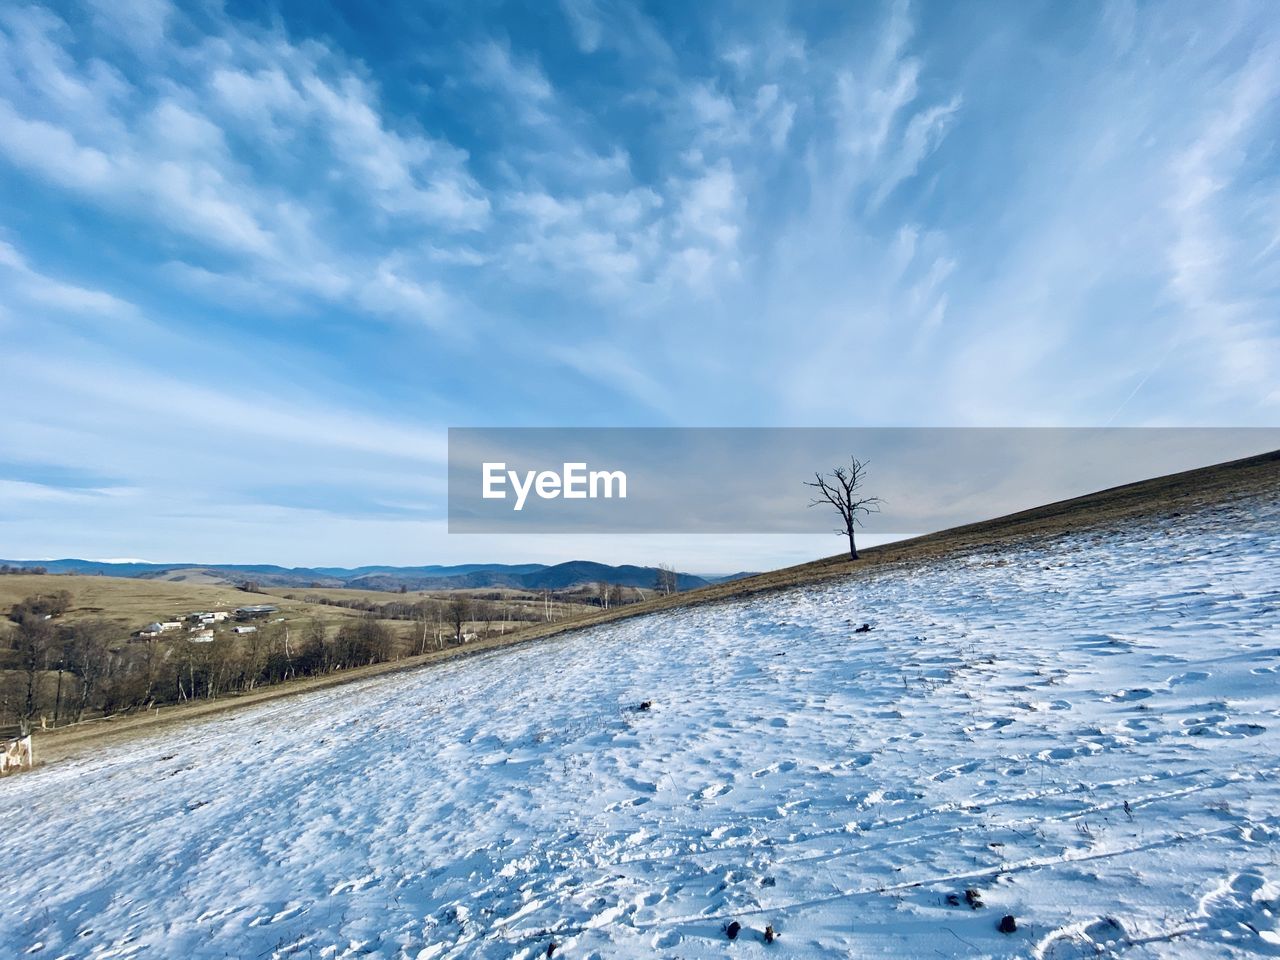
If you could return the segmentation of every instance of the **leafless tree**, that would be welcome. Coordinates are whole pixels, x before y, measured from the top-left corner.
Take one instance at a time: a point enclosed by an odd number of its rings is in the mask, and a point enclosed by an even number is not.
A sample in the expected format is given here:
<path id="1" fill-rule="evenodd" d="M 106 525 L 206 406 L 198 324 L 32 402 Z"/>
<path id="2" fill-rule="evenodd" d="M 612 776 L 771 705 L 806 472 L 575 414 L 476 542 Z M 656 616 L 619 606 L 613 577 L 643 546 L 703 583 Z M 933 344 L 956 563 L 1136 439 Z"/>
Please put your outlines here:
<path id="1" fill-rule="evenodd" d="M 451 601 L 449 607 L 449 622 L 453 625 L 455 642 L 462 645 L 464 637 L 464 627 L 471 618 L 472 605 L 471 598 L 465 595 L 456 595 Z"/>
<path id="2" fill-rule="evenodd" d="M 485 635 L 491 634 L 492 622 L 497 618 L 498 612 L 496 609 L 495 604 L 487 600 L 479 600 L 475 602 L 473 609 L 473 618 L 474 620 L 483 622 L 484 626 L 483 630 Z"/>
<path id="3" fill-rule="evenodd" d="M 655 580 L 655 590 L 661 594 L 669 595 L 678 591 L 678 578 L 675 569 L 667 564 L 659 564 Z"/>
<path id="4" fill-rule="evenodd" d="M 77 622 L 67 628 L 66 658 L 68 667 L 78 678 L 72 709 L 75 721 L 82 720 L 100 686 L 110 671 L 111 647 L 122 642 L 119 626 L 107 620 L 96 619 Z M 148 645 L 148 654 L 154 654 L 158 645 L 152 640 Z M 152 658 L 148 656 L 147 661 L 149 666 Z"/>
<path id="5" fill-rule="evenodd" d="M 48 660 L 55 646 L 54 631 L 47 621 L 33 616 L 25 619 L 20 623 L 16 634 L 14 646 L 17 652 L 17 661 L 24 678 L 22 711 L 20 718 L 25 731 L 41 708 L 41 676 L 48 666 Z"/>
<path id="6" fill-rule="evenodd" d="M 331 651 L 327 629 L 323 620 L 312 616 L 303 629 L 300 658 L 302 671 L 306 673 L 322 673 L 332 668 Z"/>
<path id="7" fill-rule="evenodd" d="M 837 510 L 842 520 L 843 528 L 836 531 L 838 535 L 847 536 L 851 561 L 859 558 L 855 541 L 855 528 L 862 525 L 861 517 L 878 511 L 883 500 L 878 497 L 859 497 L 858 493 L 866 477 L 868 462 L 851 457 L 849 467 L 837 466 L 828 474 L 815 473 L 815 481 L 805 483 L 810 487 L 816 489 L 818 493 L 809 505 L 829 504 Z"/>
<path id="8" fill-rule="evenodd" d="M 244 691 L 251 691 L 262 679 L 267 669 L 273 648 L 277 645 L 280 635 L 280 624 L 265 624 L 256 631 L 240 636 L 236 645 L 241 671 L 241 683 Z"/>
<path id="9" fill-rule="evenodd" d="M 414 605 L 414 620 L 418 634 L 417 655 L 425 654 L 427 647 L 428 630 L 435 612 L 431 606 L 424 602 L 420 602 Z"/>

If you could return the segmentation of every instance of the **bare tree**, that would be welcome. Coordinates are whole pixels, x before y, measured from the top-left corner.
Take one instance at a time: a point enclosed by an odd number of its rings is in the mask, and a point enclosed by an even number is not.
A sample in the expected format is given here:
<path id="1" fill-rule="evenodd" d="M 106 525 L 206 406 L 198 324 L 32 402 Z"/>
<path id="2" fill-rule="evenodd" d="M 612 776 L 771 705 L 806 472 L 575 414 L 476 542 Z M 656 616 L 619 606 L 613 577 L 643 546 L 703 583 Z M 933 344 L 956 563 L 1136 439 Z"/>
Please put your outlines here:
<path id="1" fill-rule="evenodd" d="M 304 627 L 301 645 L 301 669 L 306 673 L 323 673 L 332 668 L 331 651 L 327 629 L 323 620 L 313 616 Z"/>
<path id="2" fill-rule="evenodd" d="M 666 563 L 658 565 L 655 581 L 655 590 L 661 594 L 669 595 L 678 591 L 678 578 L 675 569 Z"/>
<path id="3" fill-rule="evenodd" d="M 262 680 L 267 669 L 273 648 L 278 644 L 280 630 L 280 624 L 265 624 L 256 631 L 238 637 L 236 645 L 241 671 L 240 681 L 244 691 L 249 692 Z"/>
<path id="4" fill-rule="evenodd" d="M 20 718 L 25 732 L 29 730 L 31 722 L 37 715 L 41 706 L 41 676 L 48 666 L 48 660 L 55 647 L 55 634 L 48 621 L 32 616 L 22 620 L 16 634 L 14 646 L 17 652 L 18 666 L 24 677 L 23 703 Z"/>
<path id="5" fill-rule="evenodd" d="M 836 534 L 847 536 L 851 561 L 859 558 L 855 541 L 855 528 L 862 525 L 861 516 L 878 512 L 882 499 L 878 497 L 857 497 L 858 493 L 865 479 L 868 462 L 851 457 L 849 467 L 837 466 L 828 474 L 815 473 L 815 481 L 804 484 L 817 490 L 818 494 L 808 505 L 829 504 L 837 510 L 843 523 L 843 529 L 837 529 Z"/>
<path id="6" fill-rule="evenodd" d="M 78 678 L 78 688 L 74 693 L 72 712 L 76 721 L 82 720 L 84 715 L 110 671 L 111 647 L 121 641 L 119 626 L 107 620 L 98 619 L 80 621 L 67 627 L 66 659 L 68 667 Z M 148 643 L 146 662 L 149 667 L 156 658 L 158 644 L 153 640 Z"/>
<path id="7" fill-rule="evenodd" d="M 427 647 L 428 626 L 431 622 L 433 611 L 431 606 L 424 602 L 414 604 L 414 620 L 417 625 L 419 639 L 416 652 L 419 656 L 425 654 Z"/>
<path id="8" fill-rule="evenodd" d="M 464 630 L 466 623 L 470 620 L 472 607 L 471 599 L 465 595 L 455 595 L 450 602 L 448 613 L 450 622 L 453 627 L 456 644 L 462 644 L 464 639 Z"/>
<path id="9" fill-rule="evenodd" d="M 480 621 L 484 623 L 484 635 L 489 635 L 491 632 L 493 619 L 496 619 L 497 611 L 493 602 L 486 600 L 478 600 L 474 605 L 473 619 Z"/>

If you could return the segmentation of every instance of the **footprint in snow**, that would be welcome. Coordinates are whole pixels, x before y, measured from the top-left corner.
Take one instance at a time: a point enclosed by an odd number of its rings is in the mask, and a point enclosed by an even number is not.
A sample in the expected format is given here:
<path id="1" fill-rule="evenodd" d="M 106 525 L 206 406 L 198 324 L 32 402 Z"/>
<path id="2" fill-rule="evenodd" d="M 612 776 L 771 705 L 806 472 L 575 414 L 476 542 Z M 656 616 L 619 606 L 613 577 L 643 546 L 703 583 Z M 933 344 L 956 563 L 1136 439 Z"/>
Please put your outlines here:
<path id="1" fill-rule="evenodd" d="M 1013 723 L 1015 718 L 1005 717 L 1001 717 L 987 721 L 983 721 L 963 728 L 965 733 L 986 732 L 1001 729 Z"/>
<path id="2" fill-rule="evenodd" d="M 1082 756 L 1091 755 L 1101 752 L 1103 747 L 1092 743 L 1083 743 L 1073 746 L 1064 746 L 1040 751 L 1035 758 L 1041 761 L 1058 760 L 1066 760 Z"/>
<path id="3" fill-rule="evenodd" d="M 1095 957 L 1108 950 L 1109 946 L 1122 940 L 1127 934 L 1122 923 L 1114 918 L 1107 917 L 1093 921 L 1078 921 L 1053 931 L 1040 941 L 1033 955 L 1041 960 L 1074 960 Z"/>
<path id="4" fill-rule="evenodd" d="M 263 914 L 250 921 L 249 926 L 254 927 L 276 923 L 295 916 L 304 911 L 305 904 L 293 902 L 284 905 L 272 915 Z"/>
<path id="5" fill-rule="evenodd" d="M 1119 691 L 1103 699 L 1107 702 L 1130 702 L 1144 700 L 1152 696 L 1155 692 L 1148 688 L 1135 688 Z"/>
<path id="6" fill-rule="evenodd" d="M 605 812 L 610 813 L 630 808 L 641 806 L 648 803 L 650 798 L 641 796 L 611 803 L 604 808 Z"/>
<path id="7" fill-rule="evenodd" d="M 1206 919 L 1210 929 L 1207 933 L 1225 941 L 1238 942 L 1241 937 L 1250 935 L 1250 940 L 1240 944 L 1262 953 L 1273 954 L 1280 953 L 1280 928 L 1273 909 L 1277 887 L 1276 882 L 1267 878 L 1259 868 L 1250 868 L 1226 878 L 1200 899 L 1199 914 Z M 1249 934 L 1242 934 L 1242 927 Z"/>
<path id="8" fill-rule="evenodd" d="M 751 776 L 756 779 L 779 772 L 789 772 L 795 769 L 797 765 L 794 761 L 778 762 L 752 772 Z"/>
<path id="9" fill-rule="evenodd" d="M 1210 678 L 1212 673 L 1201 671 L 1189 671 L 1184 673 L 1169 677 L 1166 682 L 1170 686 L 1177 686 L 1200 682 Z"/>
<path id="10" fill-rule="evenodd" d="M 952 779 L 958 775 L 972 773 L 981 766 L 981 762 L 976 760 L 949 767 L 931 776 L 929 779 L 935 782 L 943 782 Z"/>
<path id="11" fill-rule="evenodd" d="M 375 882 L 376 878 L 375 874 L 370 874 L 351 880 L 345 881 L 338 884 L 331 890 L 330 896 L 335 896 L 343 893 L 354 892 L 361 890 Z"/>
<path id="12" fill-rule="evenodd" d="M 1204 722 L 1190 721 L 1184 721 L 1184 735 L 1188 736 L 1228 738 L 1233 737 L 1251 737 L 1260 735 L 1266 731 L 1266 727 L 1262 725 L 1253 723 L 1242 723 L 1228 724 L 1220 722 L 1226 718 L 1208 718 Z"/>

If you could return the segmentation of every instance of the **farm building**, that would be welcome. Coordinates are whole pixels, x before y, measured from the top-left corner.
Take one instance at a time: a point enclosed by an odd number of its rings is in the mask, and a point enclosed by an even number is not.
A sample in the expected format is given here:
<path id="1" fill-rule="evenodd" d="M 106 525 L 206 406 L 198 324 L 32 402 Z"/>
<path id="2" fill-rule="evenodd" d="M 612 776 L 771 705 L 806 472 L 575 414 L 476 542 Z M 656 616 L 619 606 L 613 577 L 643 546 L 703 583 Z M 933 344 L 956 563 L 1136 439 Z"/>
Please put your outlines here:
<path id="1" fill-rule="evenodd" d="M 236 609 L 234 613 L 237 620 L 247 620 L 265 617 L 277 612 L 278 608 L 276 606 L 268 604 L 259 604 L 257 605 L 249 605 Z"/>
<path id="2" fill-rule="evenodd" d="M 166 621 L 164 622 L 153 622 L 144 627 L 139 633 L 142 636 L 157 636 L 164 633 L 182 628 L 182 623 L 178 621 Z"/>
<path id="3" fill-rule="evenodd" d="M 227 620 L 230 615 L 227 611 L 219 611 L 215 612 L 197 612 L 189 614 L 187 619 L 202 624 L 211 624 L 221 622 Z"/>

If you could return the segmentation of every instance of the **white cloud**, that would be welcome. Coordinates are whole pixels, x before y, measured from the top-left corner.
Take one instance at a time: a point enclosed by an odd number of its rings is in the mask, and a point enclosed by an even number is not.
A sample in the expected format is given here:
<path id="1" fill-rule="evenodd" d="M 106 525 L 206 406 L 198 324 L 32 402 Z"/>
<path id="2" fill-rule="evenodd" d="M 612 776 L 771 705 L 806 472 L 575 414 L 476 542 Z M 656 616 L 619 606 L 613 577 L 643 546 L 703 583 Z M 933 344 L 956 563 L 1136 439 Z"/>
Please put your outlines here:
<path id="1" fill-rule="evenodd" d="M 127 3 L 112 2 L 108 0 L 87 0 L 93 12 L 93 22 L 98 31 L 119 37 L 139 51 L 148 54 L 155 52 L 164 41 L 168 25 L 174 14 L 174 9 L 168 0 L 131 0 Z"/>
<path id="2" fill-rule="evenodd" d="M 587 54 L 595 54 L 603 50 L 614 52 L 643 67 L 664 69 L 674 60 L 674 54 L 666 39 L 652 20 L 643 11 L 641 6 L 628 0 L 561 0 L 561 7 L 579 50 Z"/>
<path id="3" fill-rule="evenodd" d="M 0 239 L 0 266 L 9 270 L 9 293 L 33 305 L 75 315 L 89 315 L 125 319 L 137 317 L 137 311 L 134 305 L 105 291 L 93 289 L 59 280 L 38 271 L 30 266 L 26 258 L 11 244 Z"/>
<path id="4" fill-rule="evenodd" d="M 60 487 L 30 482 L 0 479 L 0 505 L 5 506 L 5 512 L 16 512 L 34 503 L 76 504 L 95 501 L 105 497 L 116 497 L 129 492 L 126 488 L 83 489 Z"/>
<path id="5" fill-rule="evenodd" d="M 0 444 L 40 463 L 122 478 L 116 485 L 191 497 L 277 485 L 337 484 L 366 496 L 375 492 L 419 490 L 443 469 L 447 454 L 444 432 L 344 409 L 293 386 L 280 389 L 269 379 L 245 377 L 246 371 L 230 371 L 219 380 L 200 374 L 204 367 L 189 364 L 186 374 L 172 373 L 96 349 L 55 358 L 28 356 L 19 363 L 0 360 L 0 369 L 12 389 L 43 398 L 41 406 L 16 413 L 0 423 Z"/>
<path id="6" fill-rule="evenodd" d="M 655 378 L 638 368 L 631 356 L 614 344 L 596 342 L 575 344 L 572 348 L 552 346 L 548 352 L 565 366 L 585 377 L 611 389 L 618 390 L 642 406 L 672 421 L 678 420 L 680 411 L 671 386 Z"/>
<path id="7" fill-rule="evenodd" d="M 870 203 L 873 208 L 880 206 L 885 200 L 902 182 L 915 175 L 921 163 L 940 143 L 960 106 L 960 98 L 956 96 L 946 104 L 930 107 L 912 116 L 904 130 L 899 148 L 879 177 L 879 181 L 872 196 Z"/>
<path id="8" fill-rule="evenodd" d="M 417 320 L 427 327 L 444 328 L 452 309 L 449 297 L 439 284 L 425 284 L 407 277 L 403 271 L 403 257 L 393 256 L 378 264 L 375 272 L 360 289 L 356 299 L 366 310 L 391 317 Z"/>
<path id="9" fill-rule="evenodd" d="M 489 216 L 489 201 L 478 184 L 465 170 L 466 153 L 440 140 L 418 135 L 404 136 L 386 129 L 371 92 L 363 82 L 352 76 L 345 77 L 338 88 L 311 74 L 303 79 L 302 87 L 325 121 L 323 127 L 339 160 L 351 169 L 358 182 L 371 188 L 381 207 L 389 214 L 415 216 L 440 224 L 465 229 L 481 227 Z"/>
<path id="10" fill-rule="evenodd" d="M 1218 91 L 1217 104 L 1194 139 L 1172 162 L 1174 188 L 1168 201 L 1176 231 L 1168 250 L 1171 290 L 1185 308 L 1186 332 L 1221 370 L 1225 380 L 1235 386 L 1247 384 L 1257 389 L 1271 388 L 1280 378 L 1280 336 L 1274 328 L 1274 302 L 1261 299 L 1261 291 L 1274 290 L 1275 210 L 1280 208 L 1280 183 L 1274 177 L 1241 184 L 1242 179 L 1253 176 L 1247 162 L 1260 141 L 1269 141 L 1280 112 L 1280 48 L 1264 47 Z M 1241 193 L 1250 198 L 1243 207 L 1238 197 Z M 1249 205 L 1262 213 L 1256 218 Z M 1273 397 L 1263 401 L 1274 407 Z"/>
<path id="11" fill-rule="evenodd" d="M 525 108 L 527 119 L 537 123 L 542 117 L 540 105 L 548 103 L 554 99 L 554 91 L 551 84 L 541 69 L 533 62 L 517 62 L 513 57 L 509 44 L 491 40 L 473 48 L 472 55 L 479 79 L 485 84 L 500 92 Z"/>
<path id="12" fill-rule="evenodd" d="M 598 14 L 594 0 L 561 0 L 561 6 L 570 24 L 579 47 L 584 53 L 594 53 L 600 48 L 603 37 L 604 30 Z"/>
<path id="13" fill-rule="evenodd" d="M 737 217 L 739 202 L 737 183 L 732 166 L 727 160 L 722 160 L 686 184 L 681 202 L 678 217 L 680 236 L 706 240 L 716 247 L 728 250 L 735 247 L 739 232 Z"/>
<path id="14" fill-rule="evenodd" d="M 365 256 L 352 250 L 313 191 L 303 202 L 297 192 L 302 181 L 265 176 L 259 160 L 265 152 L 287 166 L 296 166 L 299 144 L 320 135 L 331 149 L 331 169 L 307 171 L 322 190 L 332 191 L 336 173 L 346 189 L 363 198 L 372 236 L 389 220 L 412 221 L 451 231 L 481 228 L 489 218 L 489 198 L 467 169 L 466 152 L 421 132 L 391 130 L 368 83 L 340 63 L 322 76 L 321 58 L 336 59 L 316 44 L 293 45 L 280 36 L 255 35 L 226 19 L 222 38 L 175 49 L 167 61 L 171 73 L 155 98 L 94 58 L 78 62 L 68 50 L 73 34 L 66 24 L 44 11 L 20 7 L 5 18 L 0 48 L 16 69 L 7 76 L 0 70 L 0 153 L 15 165 L 116 215 L 143 220 L 196 245 L 196 261 L 232 253 L 239 261 L 216 268 L 226 289 L 274 288 L 279 303 L 297 308 L 284 290 L 370 308 L 370 316 L 390 316 L 398 303 L 409 318 L 422 316 L 435 280 L 385 269 L 382 255 Z M 209 264 L 192 261 L 175 270 L 196 283 L 214 275 Z"/>

